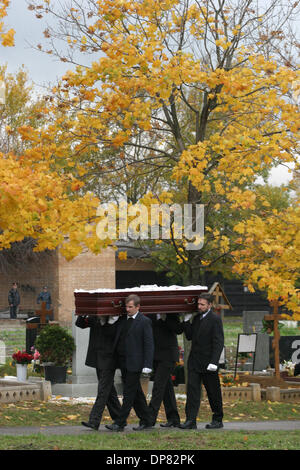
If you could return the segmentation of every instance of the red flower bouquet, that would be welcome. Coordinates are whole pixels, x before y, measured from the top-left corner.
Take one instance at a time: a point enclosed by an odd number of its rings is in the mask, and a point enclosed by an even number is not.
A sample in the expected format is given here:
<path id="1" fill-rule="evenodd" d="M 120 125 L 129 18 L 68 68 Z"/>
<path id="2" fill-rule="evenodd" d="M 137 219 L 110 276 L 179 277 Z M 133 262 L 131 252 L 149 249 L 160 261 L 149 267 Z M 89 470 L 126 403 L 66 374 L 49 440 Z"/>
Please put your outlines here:
<path id="1" fill-rule="evenodd" d="M 20 350 L 18 351 L 12 355 L 12 357 L 16 364 L 30 364 L 33 359 L 33 355 L 29 354 L 25 351 L 20 351 Z"/>

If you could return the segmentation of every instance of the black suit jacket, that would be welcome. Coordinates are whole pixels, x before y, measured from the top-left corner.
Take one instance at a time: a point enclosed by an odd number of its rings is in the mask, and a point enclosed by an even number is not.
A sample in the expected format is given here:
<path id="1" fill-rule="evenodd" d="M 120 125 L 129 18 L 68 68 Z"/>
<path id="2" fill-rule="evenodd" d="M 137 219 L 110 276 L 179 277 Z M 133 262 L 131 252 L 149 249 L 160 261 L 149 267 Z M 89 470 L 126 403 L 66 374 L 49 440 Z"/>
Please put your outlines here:
<path id="1" fill-rule="evenodd" d="M 179 358 L 179 351 L 177 338 L 177 334 L 182 333 L 182 326 L 178 314 L 166 314 L 166 320 L 161 319 L 157 320 L 156 314 L 152 314 L 147 317 L 150 318 L 152 322 L 154 342 L 154 361 L 174 362 L 178 362 Z"/>
<path id="2" fill-rule="evenodd" d="M 90 328 L 89 342 L 85 364 L 88 366 L 104 370 L 113 369 L 116 367 L 116 361 L 113 352 L 113 347 L 116 330 L 116 324 L 110 325 L 106 323 L 104 326 L 101 325 L 100 320 L 97 316 L 79 316 L 76 320 L 75 325 L 80 328 Z"/>
<path id="3" fill-rule="evenodd" d="M 8 294 L 8 301 L 9 305 L 18 306 L 20 303 L 20 295 L 18 289 L 11 288 Z"/>
<path id="4" fill-rule="evenodd" d="M 144 368 L 153 369 L 154 344 L 151 321 L 139 312 L 133 321 L 133 323 L 126 337 L 126 370 L 134 372 L 139 372 Z M 114 351 L 116 351 L 119 338 L 120 338 L 121 331 L 127 321 L 127 315 L 123 315 L 117 322 L 117 326 L 116 335 L 114 343 Z"/>
<path id="5" fill-rule="evenodd" d="M 201 319 L 199 313 L 195 316 L 192 323 L 188 322 L 184 322 L 184 329 L 187 339 L 192 341 L 191 351 L 188 360 L 188 369 L 194 369 L 200 372 L 207 372 L 207 367 L 210 363 L 213 364 L 218 365 L 220 356 L 224 346 L 224 336 L 222 320 L 219 316 L 210 311 L 205 318 Z"/>

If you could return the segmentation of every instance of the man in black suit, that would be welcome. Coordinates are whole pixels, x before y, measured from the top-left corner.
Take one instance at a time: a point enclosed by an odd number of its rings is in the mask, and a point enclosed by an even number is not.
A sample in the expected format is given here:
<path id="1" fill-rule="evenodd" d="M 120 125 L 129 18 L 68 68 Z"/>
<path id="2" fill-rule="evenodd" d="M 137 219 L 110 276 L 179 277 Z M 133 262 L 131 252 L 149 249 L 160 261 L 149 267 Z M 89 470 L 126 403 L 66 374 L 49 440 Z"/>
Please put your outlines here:
<path id="1" fill-rule="evenodd" d="M 213 300 L 212 296 L 202 294 L 198 300 L 198 312 L 195 316 L 192 323 L 189 322 L 191 315 L 185 315 L 184 330 L 187 339 L 192 341 L 191 351 L 188 360 L 188 375 L 186 411 L 186 422 L 179 427 L 183 429 L 197 429 L 196 420 L 200 405 L 200 396 L 202 382 L 206 390 L 211 409 L 213 413 L 212 422 L 206 425 L 206 429 L 215 429 L 222 428 L 223 410 L 221 388 L 218 373 L 218 364 L 220 356 L 224 346 L 224 335 L 222 322 L 221 318 L 212 312 L 212 304 Z"/>
<path id="2" fill-rule="evenodd" d="M 132 429 L 136 430 L 143 430 L 152 427 L 152 422 L 146 399 L 141 387 L 140 380 L 141 373 L 151 373 L 153 362 L 154 346 L 151 321 L 139 312 L 140 304 L 140 298 L 133 294 L 125 299 L 127 315 L 120 318 L 117 325 L 116 337 L 114 344 L 114 349 L 117 359 L 117 367 L 121 369 L 123 385 L 123 403 L 118 417 L 113 424 L 105 426 L 112 431 L 123 431 L 127 423 L 127 419 L 131 409 L 133 407 L 140 420 L 139 426 Z"/>
<path id="3" fill-rule="evenodd" d="M 180 423 L 180 418 L 177 407 L 173 384 L 171 379 L 171 375 L 174 369 L 176 363 L 179 359 L 179 351 L 177 338 L 177 334 L 182 333 L 182 327 L 178 314 L 153 314 L 148 317 L 152 322 L 154 342 L 154 360 L 153 364 L 154 374 L 154 380 L 151 400 L 149 404 L 149 408 L 152 416 L 152 424 L 155 425 L 158 414 L 162 401 L 164 405 L 167 423 L 161 424 L 162 427 L 178 427 Z"/>
<path id="4" fill-rule="evenodd" d="M 79 315 L 75 324 L 80 328 L 90 328 L 90 332 L 88 348 L 85 365 L 96 368 L 98 383 L 98 390 L 96 399 L 90 414 L 88 422 L 82 422 L 82 425 L 95 430 L 99 428 L 105 406 L 107 406 L 112 419 L 116 419 L 121 407 L 114 384 L 114 378 L 116 366 L 116 362 L 112 352 L 116 328 L 116 322 L 119 317 L 107 317 L 87 316 Z"/>

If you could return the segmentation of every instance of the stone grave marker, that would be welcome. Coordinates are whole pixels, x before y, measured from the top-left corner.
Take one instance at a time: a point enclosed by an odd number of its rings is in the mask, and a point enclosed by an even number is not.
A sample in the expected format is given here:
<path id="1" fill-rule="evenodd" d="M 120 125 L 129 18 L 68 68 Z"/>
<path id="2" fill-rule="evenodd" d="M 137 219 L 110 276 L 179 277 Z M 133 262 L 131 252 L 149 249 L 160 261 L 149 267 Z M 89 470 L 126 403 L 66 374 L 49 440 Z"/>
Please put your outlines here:
<path id="1" fill-rule="evenodd" d="M 300 336 L 281 336 L 279 340 L 280 359 L 280 363 L 283 363 L 283 361 L 291 361 L 295 364 L 300 364 Z M 274 367 L 274 351 L 272 347 L 272 343 L 273 337 L 269 337 L 270 346 L 269 344 L 270 363 L 271 367 Z"/>
<path id="2" fill-rule="evenodd" d="M 243 332 L 249 334 L 253 333 L 257 333 L 257 339 L 255 361 L 254 367 L 254 371 L 258 371 L 265 370 L 269 365 L 269 335 L 266 333 L 262 333 L 263 325 L 262 321 L 263 321 L 265 315 L 270 313 L 267 311 L 243 311 Z M 246 370 L 252 370 L 252 364 L 246 364 L 245 367 Z"/>
<path id="3" fill-rule="evenodd" d="M 6 358 L 6 349 L 4 341 L 0 340 L 0 364 L 5 364 Z"/>
<path id="4" fill-rule="evenodd" d="M 249 334 L 239 334 L 238 337 L 237 349 L 236 353 L 235 370 L 234 377 L 236 376 L 237 370 L 237 366 L 239 358 L 239 354 L 242 353 L 248 353 L 252 355 L 252 373 L 254 370 L 254 366 L 255 364 L 254 359 L 256 359 L 256 354 L 257 336 L 259 336 L 255 333 Z M 250 363 L 246 364 L 250 366 Z M 247 367 L 247 371 L 248 369 L 250 367 Z"/>
<path id="5" fill-rule="evenodd" d="M 269 314 L 269 311 L 244 311 L 243 314 L 243 332 L 248 334 L 255 333 L 261 333 L 261 332 L 263 328 L 263 323 L 262 323 L 265 315 Z"/>

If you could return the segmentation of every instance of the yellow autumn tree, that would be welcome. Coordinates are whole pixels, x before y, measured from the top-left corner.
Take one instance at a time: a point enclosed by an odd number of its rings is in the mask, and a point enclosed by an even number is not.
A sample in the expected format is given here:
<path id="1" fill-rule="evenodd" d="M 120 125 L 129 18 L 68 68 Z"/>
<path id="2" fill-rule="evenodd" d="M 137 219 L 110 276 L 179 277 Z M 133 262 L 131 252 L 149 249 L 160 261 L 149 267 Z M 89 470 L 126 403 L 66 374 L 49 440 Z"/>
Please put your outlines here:
<path id="1" fill-rule="evenodd" d="M 0 108 L 0 151 L 5 154 L 12 152 L 17 155 L 21 155 L 26 146 L 18 131 L 20 127 L 30 124 L 34 128 L 44 125 L 45 120 L 45 116 L 41 114 L 40 110 L 43 105 L 43 97 L 39 98 L 33 98 L 35 89 L 30 81 L 26 69 L 22 67 L 14 73 L 8 73 L 7 69 L 7 65 L 3 66 L 0 65 L 0 75 L 5 85 L 5 102 Z"/>
<path id="2" fill-rule="evenodd" d="M 251 291 L 256 287 L 267 292 L 269 301 L 277 300 L 293 313 L 293 320 L 300 320 L 300 289 L 296 287 L 300 277 L 300 268 L 299 264 L 300 254 L 300 211 L 299 200 L 295 199 L 295 204 L 284 211 L 275 210 L 265 218 L 254 216 L 238 224 L 235 229 L 240 235 L 240 241 L 243 247 L 232 254 L 235 258 L 234 272 L 243 277 Z"/>
<path id="3" fill-rule="evenodd" d="M 36 244 L 34 251 L 41 251 L 59 247 L 62 254 L 69 260 L 81 252 L 84 246 L 97 253 L 109 243 L 98 240 L 95 230 L 95 218 L 99 201 L 91 194 L 80 195 L 80 189 L 81 183 L 74 178 L 72 174 L 54 168 L 54 164 L 42 158 L 35 148 L 35 160 L 25 155 L 4 154 L 0 152 L 0 216 L 1 220 L 0 249 L 9 248 L 13 242 L 21 241 L 25 238 L 29 237 L 35 240 Z M 26 132 L 32 133 L 33 129 L 26 128 Z"/>
<path id="4" fill-rule="evenodd" d="M 81 184 L 68 169 L 66 159 L 57 165 L 51 154 L 55 148 L 55 141 L 44 148 L 38 143 L 41 130 L 45 125 L 48 114 L 47 102 L 42 98 L 33 103 L 30 93 L 32 89 L 27 80 L 26 72 L 22 69 L 14 76 L 6 73 L 6 67 L 2 66 L 0 70 L 2 79 L 6 86 L 4 103 L 0 105 L 0 134 L 1 138 L 0 163 L 0 249 L 9 249 L 12 243 L 30 238 L 34 240 L 35 251 L 42 251 L 46 249 L 54 249 L 59 246 L 62 253 L 66 258 L 71 259 L 82 251 L 84 245 L 96 252 L 108 244 L 99 240 L 96 236 L 94 219 L 99 202 L 92 194 L 80 194 Z M 1 2 L 0 17 L 4 17 L 9 1 Z M 3 46 L 13 45 L 2 34 Z"/>
<path id="5" fill-rule="evenodd" d="M 53 90 L 54 98 L 49 112 L 57 116 L 57 106 L 63 111 L 63 116 L 41 132 L 38 141 L 45 151 L 50 140 L 55 140 L 56 160 L 67 157 L 83 180 L 89 168 L 87 161 L 81 158 L 89 151 L 99 155 L 100 166 L 102 151 L 119 150 L 102 169 L 111 182 L 124 166 L 124 155 L 127 150 L 126 168 L 135 168 L 136 175 L 141 175 L 141 162 L 134 164 L 132 157 L 136 148 L 145 150 L 142 162 L 163 170 L 167 167 L 177 182 L 186 184 L 187 203 L 205 205 L 206 216 L 213 220 L 224 206 L 228 216 L 242 212 L 249 221 L 258 204 L 264 208 L 264 220 L 272 216 L 267 200 L 254 187 L 258 175 L 271 169 L 274 165 L 296 163 L 299 134 L 299 107 L 292 99 L 295 84 L 299 83 L 299 72 L 293 61 L 293 48 L 298 46 L 287 35 L 285 26 L 299 11 L 299 2 L 286 1 L 283 6 L 272 0 L 260 5 L 250 0 L 223 1 L 211 0 L 198 1 L 180 0 L 141 0 L 137 1 L 115 0 L 84 1 L 80 7 L 77 2 L 61 3 L 61 7 L 51 0 L 31 2 L 30 9 L 39 12 L 37 16 L 52 15 L 60 18 L 61 29 L 47 28 L 44 37 L 52 42 L 52 49 L 48 53 L 56 53 L 55 40 L 65 40 L 68 48 L 60 60 L 76 65 Z M 230 232 L 225 226 L 216 231 L 208 224 L 205 231 L 207 239 L 213 232 L 213 243 L 204 257 L 202 249 L 186 252 L 177 259 L 190 271 L 189 282 L 198 281 L 201 266 L 210 266 L 213 248 L 220 249 L 219 258 L 227 259 L 237 247 L 230 244 Z M 180 117 L 183 107 L 190 113 L 190 121 L 184 124 Z M 46 51 L 40 43 L 38 49 Z M 79 66 L 81 53 L 84 58 Z"/>
<path id="6" fill-rule="evenodd" d="M 10 30 L 6 31 L 5 26 L 5 24 L 3 20 L 7 15 L 7 8 L 8 10 L 10 4 L 10 0 L 0 0 L 0 40 L 2 45 L 5 46 L 13 46 L 14 44 L 14 39 L 15 31 L 12 29 L 8 29 Z"/>

